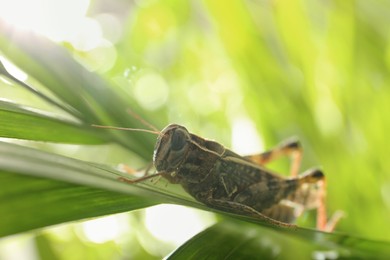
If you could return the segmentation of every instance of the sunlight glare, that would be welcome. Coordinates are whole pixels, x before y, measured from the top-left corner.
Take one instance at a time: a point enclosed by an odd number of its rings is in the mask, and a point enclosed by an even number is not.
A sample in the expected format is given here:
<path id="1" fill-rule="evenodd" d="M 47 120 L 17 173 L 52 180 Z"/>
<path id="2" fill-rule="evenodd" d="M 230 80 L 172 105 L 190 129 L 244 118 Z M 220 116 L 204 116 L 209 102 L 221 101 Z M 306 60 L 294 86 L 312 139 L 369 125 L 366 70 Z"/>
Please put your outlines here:
<path id="1" fill-rule="evenodd" d="M 264 149 L 264 145 L 262 140 L 257 132 L 256 128 L 252 121 L 247 118 L 240 118 L 234 120 L 232 126 L 232 149 L 236 152 L 243 155 L 248 154 L 252 154 L 260 152 Z"/>
<path id="2" fill-rule="evenodd" d="M 1 56 L 0 55 L 0 60 L 1 62 L 4 66 L 8 72 L 10 74 L 21 81 L 25 81 L 27 78 L 27 74 L 25 73 L 17 67 L 12 63 L 8 61 L 8 60 Z"/>
<path id="3" fill-rule="evenodd" d="M 123 221 L 120 221 L 119 216 L 114 215 L 112 216 L 104 217 L 92 220 L 87 221 L 82 224 L 84 234 L 88 240 L 97 243 L 104 243 L 108 241 L 116 239 L 123 231 L 125 226 L 127 222 Z"/>
<path id="4" fill-rule="evenodd" d="M 16 0 L 10 1 L 4 0 L 0 0 L 0 18 L 17 27 L 33 31 L 46 36 L 52 40 L 58 42 L 69 42 L 76 48 L 84 51 L 89 50 L 98 46 L 102 38 L 102 33 L 98 22 L 85 16 L 91 0 Z"/>
<path id="5" fill-rule="evenodd" d="M 39 260 L 37 249 L 36 249 L 34 237 L 30 235 L 18 235 L 20 236 L 15 236 L 4 239 L 0 245 L 0 259 L 13 259 L 34 260 Z"/>
<path id="6" fill-rule="evenodd" d="M 181 206 L 164 204 L 148 208 L 145 211 L 145 225 L 151 234 L 158 239 L 174 244 L 176 246 L 180 245 L 215 222 L 214 215 L 205 213 L 199 211 Z"/>

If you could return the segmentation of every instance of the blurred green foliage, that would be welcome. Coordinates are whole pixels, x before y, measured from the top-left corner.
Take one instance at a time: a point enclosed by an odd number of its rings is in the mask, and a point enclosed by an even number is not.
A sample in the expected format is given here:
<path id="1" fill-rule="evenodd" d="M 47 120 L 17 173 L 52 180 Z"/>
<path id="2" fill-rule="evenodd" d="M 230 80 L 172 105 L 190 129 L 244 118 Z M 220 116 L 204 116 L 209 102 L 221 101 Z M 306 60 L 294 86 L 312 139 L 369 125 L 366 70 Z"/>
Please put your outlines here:
<path id="1" fill-rule="evenodd" d="M 260 134 L 269 147 L 290 135 L 297 135 L 303 143 L 306 152 L 303 167 L 321 165 L 327 174 L 329 211 L 344 210 L 348 216 L 338 225 L 340 230 L 371 238 L 388 239 L 390 227 L 387 223 L 390 216 L 390 169 L 385 135 L 390 129 L 390 120 L 387 114 L 390 109 L 388 25 L 390 6 L 386 1 L 377 2 L 355 1 L 202 1 L 151 1 L 133 9 L 127 22 L 125 37 L 116 45 L 120 56 L 117 63 L 107 74 L 112 77 L 132 66 L 153 70 L 166 80 L 170 87 L 167 102 L 154 113 L 168 113 L 168 121 L 183 123 L 194 131 L 229 145 L 229 129 L 234 118 L 247 114 L 255 122 Z M 160 121 L 158 116 L 156 120 L 161 126 L 167 123 L 167 118 Z"/>
<path id="2" fill-rule="evenodd" d="M 302 169 L 319 165 L 325 170 L 328 182 L 328 211 L 344 210 L 346 216 L 337 227 L 339 231 L 367 238 L 389 241 L 390 193 L 390 164 L 386 134 L 390 129 L 390 87 L 389 68 L 390 64 L 389 37 L 390 3 L 383 1 L 239 1 L 204 0 L 200 1 L 169 0 L 163 1 L 122 1 L 112 2 L 100 0 L 91 2 L 88 16 L 95 17 L 102 13 L 110 15 L 118 20 L 117 28 L 103 30 L 103 36 L 109 38 L 111 32 L 116 29 L 122 33 L 108 47 L 86 51 L 78 50 L 71 42 L 63 44 L 82 64 L 100 74 L 111 83 L 125 104 L 160 128 L 171 122 L 181 123 L 199 135 L 216 140 L 230 147 L 231 129 L 238 118 L 247 117 L 253 121 L 263 142 L 269 147 L 290 136 L 299 136 L 305 151 Z M 137 123 L 125 113 L 124 105 L 114 104 L 112 113 L 119 113 L 116 118 L 105 115 L 105 122 L 130 126 Z M 46 108 L 41 104 L 30 102 L 11 92 L 2 91 L 9 86 L 1 82 L 1 97 L 23 102 L 33 107 Z M 139 147 L 141 157 L 146 158 L 151 142 L 148 138 L 148 146 L 142 146 L 143 141 L 128 142 L 126 147 Z M 88 109 L 112 105 L 103 94 L 102 99 L 93 101 Z M 84 79 L 73 79 L 71 75 L 64 75 L 70 85 Z M 287 165 L 282 163 L 273 167 L 287 173 Z M 38 245 L 43 246 L 46 236 L 37 237 Z M 48 70 L 46 83 L 54 85 Z M 72 97 L 68 97 L 69 102 L 79 103 Z M 92 112 L 86 117 L 91 120 L 95 116 Z M 310 215 L 305 221 L 305 225 L 312 220 Z M 109 157 L 104 163 L 113 163 Z"/>

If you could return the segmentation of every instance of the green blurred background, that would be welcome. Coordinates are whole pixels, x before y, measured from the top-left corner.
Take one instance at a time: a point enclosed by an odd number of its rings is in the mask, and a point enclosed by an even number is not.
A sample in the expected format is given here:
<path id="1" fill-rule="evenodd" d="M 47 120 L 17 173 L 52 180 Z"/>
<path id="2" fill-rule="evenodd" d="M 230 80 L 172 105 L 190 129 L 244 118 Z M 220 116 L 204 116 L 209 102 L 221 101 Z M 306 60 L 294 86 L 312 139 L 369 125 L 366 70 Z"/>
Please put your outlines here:
<path id="1" fill-rule="evenodd" d="M 328 184 L 328 211 L 344 210 L 346 217 L 337 225 L 337 230 L 362 237 L 390 241 L 390 175 L 389 144 L 385 135 L 390 131 L 390 89 L 389 85 L 390 47 L 389 41 L 390 1 L 263 1 L 257 0 L 237 1 L 143 0 L 131 1 L 80 1 L 54 1 L 48 6 L 38 1 L 19 1 L 33 8 L 37 8 L 51 20 L 33 23 L 38 15 L 27 9 L 18 15 L 30 22 L 20 22 L 11 11 L 13 7 L 5 1 L 0 1 L 2 18 L 23 27 L 27 25 L 67 48 L 75 58 L 89 69 L 100 74 L 121 92 L 126 92 L 159 129 L 172 122 L 184 124 L 189 130 L 202 136 L 216 140 L 243 153 L 248 153 L 271 147 L 287 137 L 296 136 L 302 141 L 305 153 L 302 169 L 320 165 L 326 173 Z M 67 238 L 68 248 L 79 247 L 90 249 L 90 259 L 94 259 L 95 243 L 83 241 L 77 234 L 77 228 L 69 227 L 59 231 L 48 232 L 38 236 L 37 245 L 45 247 L 47 241 Z M 1 97 L 10 99 L 39 108 L 46 109 L 45 105 L 18 91 L 1 87 Z M 112 241 L 106 241 L 99 252 L 105 251 L 109 257 L 119 246 Z M 137 213 L 126 217 L 142 228 L 130 234 L 134 237 L 145 228 Z M 150 257 L 160 257 L 175 247 L 169 243 L 164 250 L 149 251 Z M 98 159 L 112 164 L 119 163 L 123 158 L 106 155 Z M 271 165 L 282 172 L 288 172 L 288 160 Z M 145 247 L 139 246 L 138 250 L 145 254 Z M 255 137 L 250 134 L 254 127 L 257 131 Z M 59 145 L 56 150 L 67 149 Z M 200 216 L 207 219 L 213 216 Z"/>

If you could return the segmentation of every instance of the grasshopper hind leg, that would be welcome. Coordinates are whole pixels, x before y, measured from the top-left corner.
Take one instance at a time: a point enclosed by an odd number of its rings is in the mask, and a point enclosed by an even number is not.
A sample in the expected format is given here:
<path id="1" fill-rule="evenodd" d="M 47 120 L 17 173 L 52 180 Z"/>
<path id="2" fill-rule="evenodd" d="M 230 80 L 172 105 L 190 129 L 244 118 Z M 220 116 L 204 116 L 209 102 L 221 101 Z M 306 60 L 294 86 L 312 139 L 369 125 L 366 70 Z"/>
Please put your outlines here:
<path id="1" fill-rule="evenodd" d="M 299 170 L 303 153 L 300 142 L 295 138 L 291 138 L 282 142 L 274 148 L 262 153 L 246 156 L 244 158 L 256 164 L 260 165 L 264 165 L 270 162 L 280 158 L 282 156 L 290 156 L 291 158 L 290 175 L 294 177 L 298 175 Z"/>
<path id="2" fill-rule="evenodd" d="M 298 175 L 303 153 L 301 146 L 298 140 L 294 138 L 290 138 L 281 143 L 274 148 L 259 154 L 251 155 L 244 157 L 248 160 L 259 165 L 264 165 L 283 156 L 290 156 L 291 158 L 290 175 L 291 177 L 300 179 L 302 184 L 294 193 L 284 200 L 270 208 L 262 211 L 262 214 L 281 221 L 292 222 L 303 213 L 304 210 L 311 209 L 317 209 L 317 228 L 326 231 L 332 231 L 337 223 L 343 215 L 342 211 L 338 211 L 327 221 L 326 204 L 326 180 L 321 171 L 316 169 L 307 171 L 301 175 Z"/>
<path id="3" fill-rule="evenodd" d="M 317 209 L 317 229 L 324 231 L 332 231 L 335 227 L 337 223 L 344 214 L 340 211 L 335 212 L 329 220 L 327 219 L 326 202 L 326 179 L 321 170 L 315 169 L 310 169 L 298 177 L 300 180 L 301 184 L 297 191 L 290 195 L 287 199 L 294 204 L 301 205 L 305 209 L 297 212 L 296 218 L 302 214 L 304 210 Z"/>
<path id="4" fill-rule="evenodd" d="M 205 201 L 205 204 L 212 208 L 239 215 L 243 215 L 255 218 L 272 225 L 281 227 L 290 228 L 296 228 L 296 225 L 280 221 L 267 216 L 258 211 L 251 207 L 243 204 L 231 201 L 222 200 L 209 198 L 209 199 Z"/>
<path id="5" fill-rule="evenodd" d="M 299 216 L 304 209 L 305 208 L 301 205 L 292 203 L 290 201 L 286 201 L 282 200 L 279 204 L 272 206 L 272 207 L 262 211 L 261 213 L 273 219 L 284 222 L 289 223 L 293 223 L 297 217 L 298 216 Z"/>

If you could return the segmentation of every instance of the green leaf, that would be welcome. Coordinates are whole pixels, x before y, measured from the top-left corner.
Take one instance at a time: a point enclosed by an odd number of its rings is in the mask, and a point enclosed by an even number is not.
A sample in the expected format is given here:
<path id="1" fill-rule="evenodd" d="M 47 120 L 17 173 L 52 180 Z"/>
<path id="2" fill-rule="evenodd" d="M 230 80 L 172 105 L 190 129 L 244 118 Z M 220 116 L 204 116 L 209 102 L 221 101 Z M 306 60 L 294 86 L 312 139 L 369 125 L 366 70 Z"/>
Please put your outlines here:
<path id="1" fill-rule="evenodd" d="M 390 256 L 390 243 L 381 242 L 358 238 L 346 235 L 334 233 L 324 233 L 317 231 L 301 229 L 283 232 L 281 228 L 279 232 L 271 229 L 253 225 L 230 221 L 224 221 L 214 225 L 192 238 L 176 250 L 170 255 L 169 259 L 280 259 L 307 259 L 315 257 L 324 259 L 329 257 L 346 259 L 381 259 Z M 295 249 L 300 247 L 300 251 Z"/>
<path id="2" fill-rule="evenodd" d="M 190 206 L 214 212 L 218 212 L 190 199 L 157 186 L 141 185 L 128 185 L 117 180 L 119 176 L 126 176 L 106 166 L 89 163 L 12 144 L 0 142 L 0 210 L 2 217 L 0 224 L 0 236 L 4 236 L 64 222 L 132 210 L 160 203 L 172 203 Z M 253 254 L 267 256 L 269 249 L 256 246 L 258 242 L 272 238 L 281 243 L 283 236 L 294 237 L 307 241 L 309 247 L 316 246 L 328 250 L 336 250 L 338 254 L 371 255 L 375 252 L 379 255 L 389 254 L 390 244 L 360 239 L 341 234 L 331 234 L 302 228 L 288 229 L 272 226 L 272 232 L 268 229 L 260 228 L 259 224 L 269 226 L 256 220 L 243 216 L 235 216 L 236 218 L 252 222 L 257 224 L 244 224 L 240 221 L 231 219 L 227 224 L 218 225 L 202 233 L 191 240 L 171 256 L 189 257 L 193 254 L 194 259 L 206 254 L 212 254 L 216 257 L 222 256 L 226 257 L 230 255 L 235 257 L 248 256 Z M 223 245 L 217 253 L 212 248 L 218 245 Z M 209 246 L 198 246 L 208 240 Z M 258 234 L 265 235 L 260 238 Z"/>
<path id="3" fill-rule="evenodd" d="M 127 211 L 161 203 L 173 203 L 193 206 L 199 203 L 173 195 L 169 192 L 163 190 L 157 186 L 143 185 L 129 185 L 119 181 L 117 177 L 127 176 L 107 166 L 89 163 L 17 145 L 0 142 L 0 213 L 2 217 L 0 224 L 0 236 L 8 235 L 50 225 L 97 216 Z"/>
<path id="4" fill-rule="evenodd" d="M 149 192 L 134 185 L 127 185 L 116 180 L 119 174 L 113 170 L 100 166 L 21 146 L 0 142 L 0 210 L 2 217 L 0 224 L 0 236 L 8 235 L 37 228 L 74 220 L 126 211 L 159 203 L 158 199 L 153 199 L 153 195 Z M 135 193 L 144 194 L 144 192 L 149 193 L 148 199 L 130 195 Z"/>
<path id="5" fill-rule="evenodd" d="M 0 236 L 4 236 L 61 223 L 93 217 L 122 212 L 141 208 L 156 204 L 149 200 L 136 196 L 126 195 L 101 189 L 42 178 L 38 178 L 0 171 L 0 182 L 2 183 L 0 194 L 0 210 L 2 218 L 0 225 Z"/>
<path id="6" fill-rule="evenodd" d="M 11 60 L 31 77 L 35 79 L 50 91 L 60 100 L 68 106 L 78 112 L 78 119 L 87 124 L 98 124 L 111 125 L 123 127 L 129 127 L 144 128 L 140 121 L 127 113 L 128 108 L 137 112 L 137 106 L 129 96 L 117 89 L 115 90 L 108 82 L 97 75 L 89 71 L 80 64 L 75 61 L 65 49 L 40 36 L 33 33 L 16 30 L 12 27 L 4 23 L 0 24 L 0 50 Z M 149 135 L 142 134 L 130 135 L 124 131 L 110 131 L 113 140 L 144 157 L 148 157 L 154 144 L 154 139 Z M 147 115 L 142 115 L 142 118 L 147 119 Z M 4 76 L 8 76 L 6 72 Z"/>
<path id="7" fill-rule="evenodd" d="M 62 119 L 55 118 L 12 103 L 0 100 L 0 136 L 2 137 L 41 141 L 80 144 L 100 144 L 106 141 L 108 138 L 103 132 L 96 129 Z"/>

